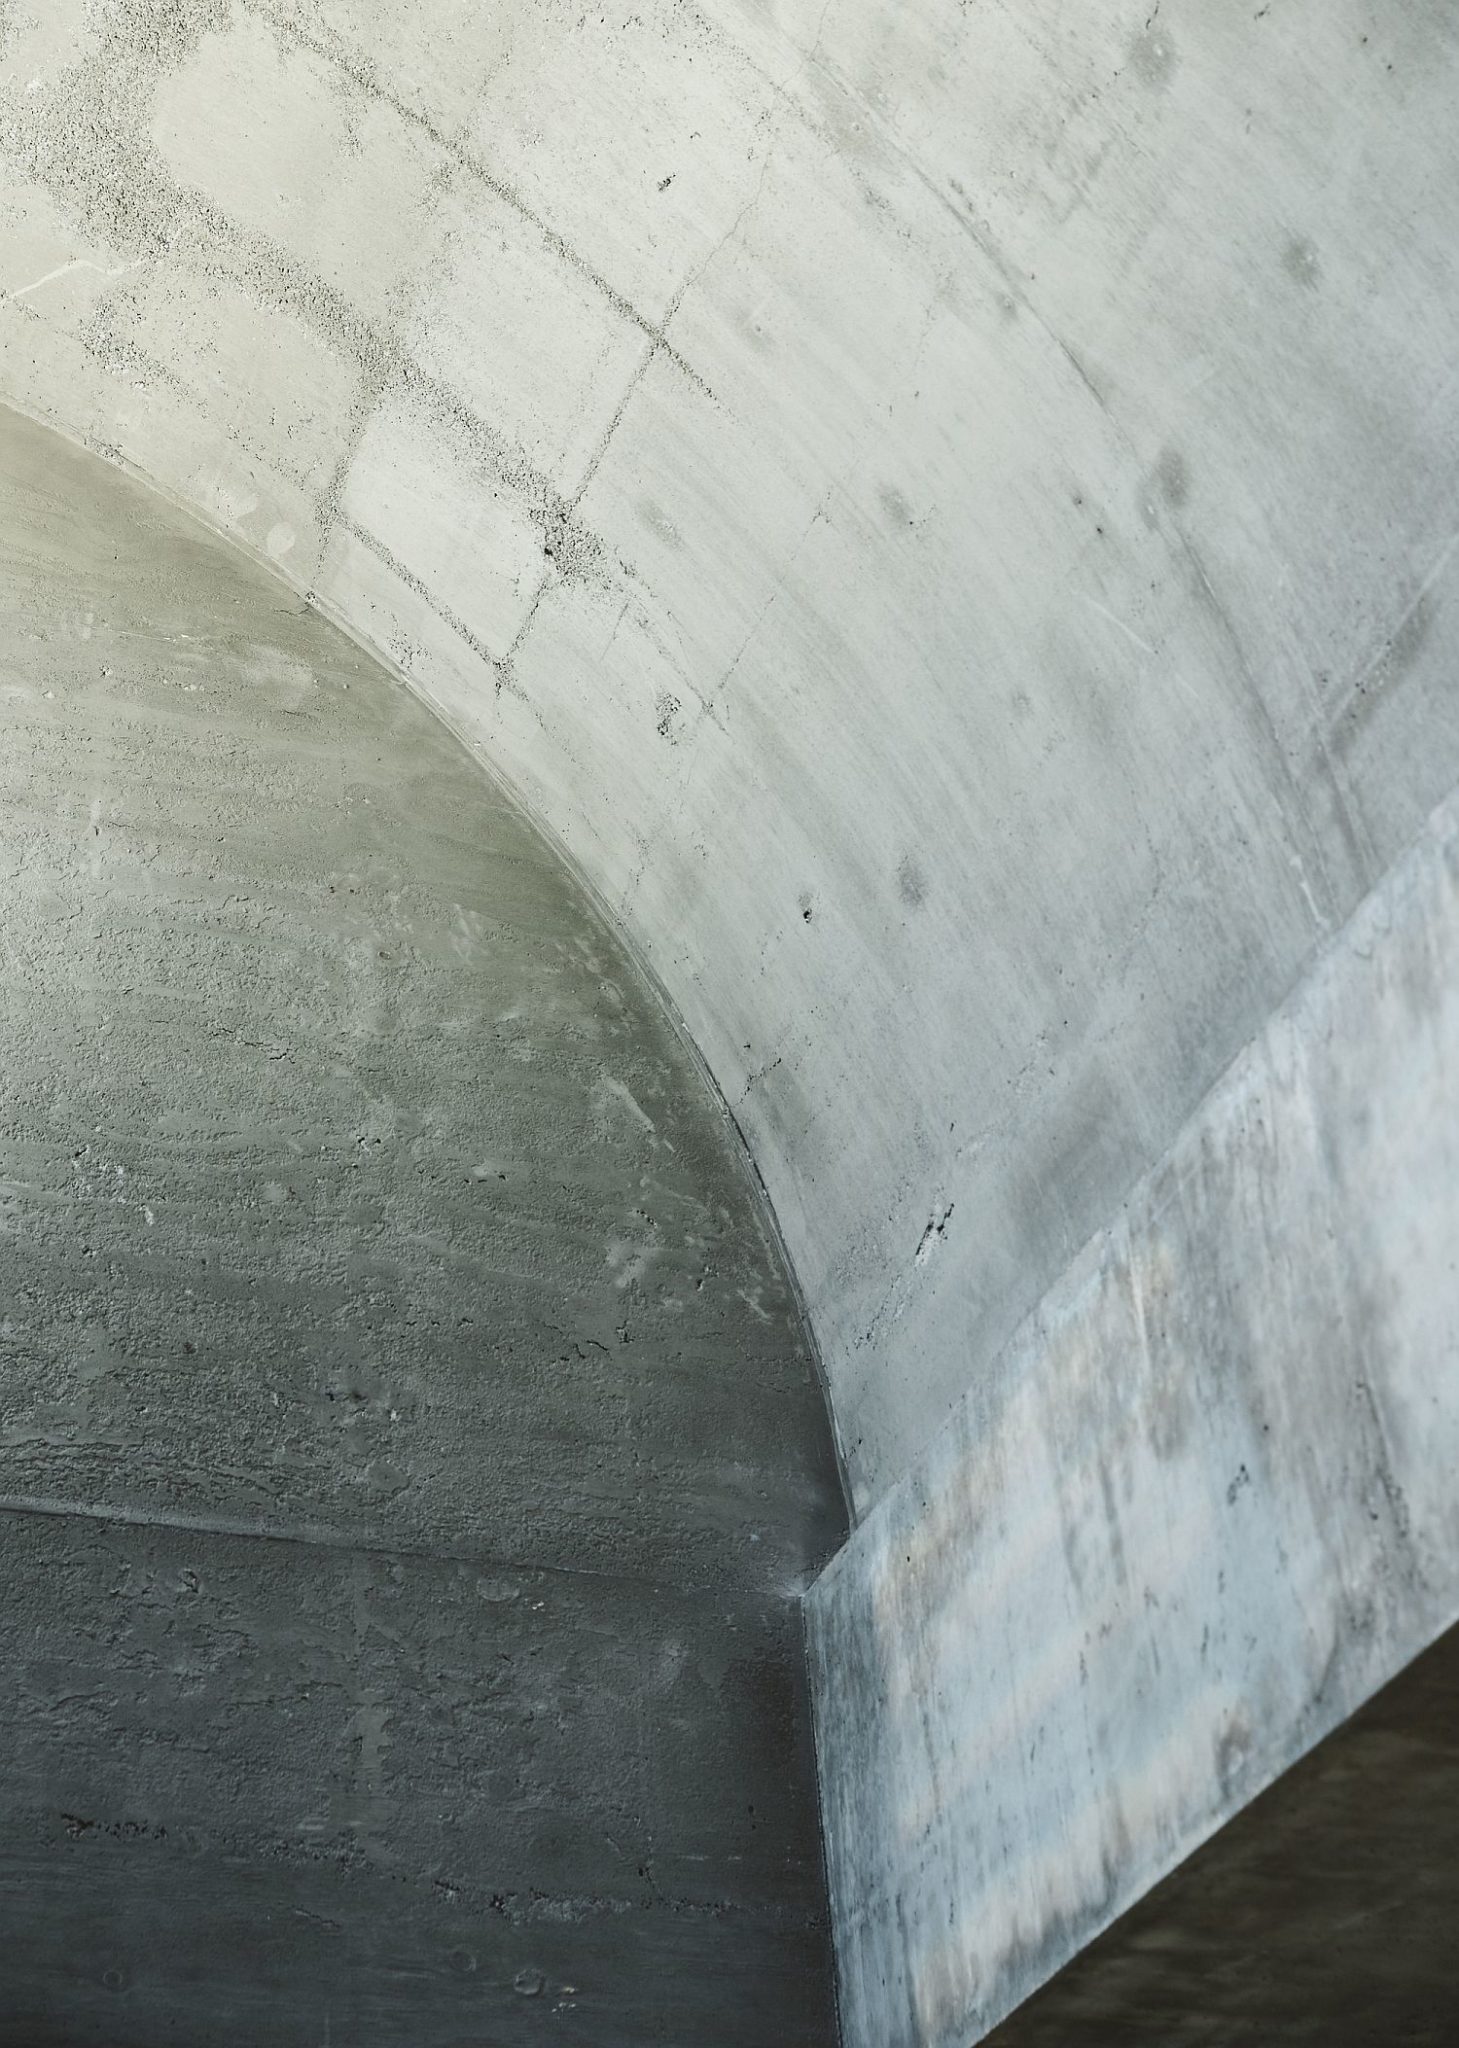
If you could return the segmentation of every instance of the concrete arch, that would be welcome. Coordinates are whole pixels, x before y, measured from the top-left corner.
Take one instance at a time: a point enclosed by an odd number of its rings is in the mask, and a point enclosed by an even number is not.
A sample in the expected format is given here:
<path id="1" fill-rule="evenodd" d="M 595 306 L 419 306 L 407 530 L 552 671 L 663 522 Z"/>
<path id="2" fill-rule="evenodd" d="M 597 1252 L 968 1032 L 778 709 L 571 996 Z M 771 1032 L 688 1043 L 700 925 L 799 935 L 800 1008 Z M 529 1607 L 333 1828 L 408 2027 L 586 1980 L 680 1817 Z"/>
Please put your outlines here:
<path id="1" fill-rule="evenodd" d="M 1452 20 L 1440 5 L 1373 22 L 1358 0 L 1244 16 L 1128 5 L 1061 29 L 1053 14 L 809 6 L 479 10 L 467 5 L 306 8 L 287 0 L 24 9 L 6 9 L 6 393 L 123 455 L 275 560 L 487 746 L 629 924 L 741 1117 L 784 1226 L 825 1353 L 859 1508 L 875 1499 L 1143 1166 L 1451 780 L 1454 485 Z"/>
<path id="2" fill-rule="evenodd" d="M 1459 773 L 1456 311 L 1455 21 L 1438 0 L 1375 12 L 1364 0 L 1233 10 L 1178 0 L 1087 9 L 767 0 L 480 9 L 467 0 L 122 0 L 8 1 L 0 143 L 16 203 L 0 243 L 0 390 L 199 507 L 391 662 L 504 772 L 617 913 L 667 990 L 747 1136 L 810 1308 L 857 1516 L 900 1512 L 1070 1262 L 1169 1155 L 1209 1090 L 1385 877 Z"/>

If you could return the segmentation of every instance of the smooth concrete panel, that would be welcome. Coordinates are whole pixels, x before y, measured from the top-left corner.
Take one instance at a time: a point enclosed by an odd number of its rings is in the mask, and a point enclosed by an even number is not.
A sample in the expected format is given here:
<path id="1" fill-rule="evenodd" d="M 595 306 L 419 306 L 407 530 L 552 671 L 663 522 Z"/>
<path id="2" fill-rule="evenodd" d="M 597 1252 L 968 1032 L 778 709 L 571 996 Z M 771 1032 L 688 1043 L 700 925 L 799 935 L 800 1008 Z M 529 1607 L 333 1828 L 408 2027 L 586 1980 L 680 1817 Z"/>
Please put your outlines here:
<path id="1" fill-rule="evenodd" d="M 1457 31 L 1444 1 L 1293 0 L 1269 9 L 1126 0 L 1095 10 L 798 0 L 597 8 L 230 0 L 50 7 L 0 4 L 0 390 L 140 468 L 258 551 L 384 654 L 502 767 L 608 900 L 668 990 L 753 1146 L 811 1307 L 858 1507 L 870 1507 L 938 1427 L 1459 774 L 1453 669 L 1459 497 Z"/>
<path id="2" fill-rule="evenodd" d="M 0 2041 L 82 2048 L 393 2048 L 538 2041 L 826 2046 L 835 2031 L 798 1594 L 845 1528 L 824 1397 L 760 1192 L 699 1063 L 558 858 L 427 708 L 276 579 L 113 467 L 0 408 L 0 1735 Z"/>
<path id="3" fill-rule="evenodd" d="M 1459 1615 L 1459 1117 L 1459 799 L 1444 806 L 1134 1192 L 975 1386 L 934 1447 L 860 1527 L 807 1597 L 825 1822 L 847 2048 L 960 2048 L 974 2040 Z"/>

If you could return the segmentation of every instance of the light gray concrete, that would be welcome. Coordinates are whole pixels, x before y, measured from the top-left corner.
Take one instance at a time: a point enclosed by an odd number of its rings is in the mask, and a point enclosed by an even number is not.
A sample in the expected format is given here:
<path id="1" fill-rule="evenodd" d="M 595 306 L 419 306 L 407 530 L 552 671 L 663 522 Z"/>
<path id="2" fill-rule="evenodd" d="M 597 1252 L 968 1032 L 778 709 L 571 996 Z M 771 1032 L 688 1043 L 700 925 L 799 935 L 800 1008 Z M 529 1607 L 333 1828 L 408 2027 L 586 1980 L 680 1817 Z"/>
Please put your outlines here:
<path id="1" fill-rule="evenodd" d="M 17 2048 L 456 2048 L 480 2041 L 828 2048 L 828 1952 L 797 1594 L 844 1530 L 823 1397 L 747 1165 L 694 1057 L 554 855 L 425 708 L 281 585 L 113 469 L 0 408 L 0 1738 L 0 2040 Z"/>
<path id="2" fill-rule="evenodd" d="M 1452 341 L 1459 294 L 1459 28 L 1448 1 L 1282 0 L 1270 7 L 1120 0 L 1095 9 L 831 0 L 504 6 L 401 0 L 5 0 L 0 7 L 0 390 L 131 461 L 263 553 L 388 656 L 502 766 L 626 920 L 735 1107 L 776 1205 L 824 1353 L 858 1506 L 872 1503 L 941 1420 L 1459 773 L 1454 663 L 1459 410 Z"/>
<path id="3" fill-rule="evenodd" d="M 889 1498 L 960 1412 L 990 1417 L 989 1460 L 1017 1465 L 1028 1389 L 1007 1386 L 1012 1336 L 1459 778 L 1459 377 L 1459 18 L 1447 0 L 1111 0 L 1096 9 L 1043 0 L 605 0 L 429 0 L 0 0 L 0 392 L 195 507 L 390 662 L 525 797 L 661 980 L 751 1145 L 808 1304 L 858 1514 Z M 1271 1756 L 1303 1738 L 1298 1689 L 1269 1700 Z M 1133 1815 L 1127 1876 L 1164 1855 L 1163 1820 Z M 1042 1698 L 1044 1645 L 1027 1641 L 1008 1699 Z M 1008 1821 L 1011 1870 L 1042 1852 L 1039 1812 Z M 1029 1544 L 1060 1515 L 1049 1491 L 1022 1500 Z M 1078 1857 L 1059 1881 L 1086 1898 Z"/>
<path id="4" fill-rule="evenodd" d="M 935 1445 L 859 1528 L 807 1601 L 827 1843 L 847 2048 L 965 2048 L 1459 1614 L 1459 799 L 1443 809 L 1135 1191 L 974 1387 Z"/>

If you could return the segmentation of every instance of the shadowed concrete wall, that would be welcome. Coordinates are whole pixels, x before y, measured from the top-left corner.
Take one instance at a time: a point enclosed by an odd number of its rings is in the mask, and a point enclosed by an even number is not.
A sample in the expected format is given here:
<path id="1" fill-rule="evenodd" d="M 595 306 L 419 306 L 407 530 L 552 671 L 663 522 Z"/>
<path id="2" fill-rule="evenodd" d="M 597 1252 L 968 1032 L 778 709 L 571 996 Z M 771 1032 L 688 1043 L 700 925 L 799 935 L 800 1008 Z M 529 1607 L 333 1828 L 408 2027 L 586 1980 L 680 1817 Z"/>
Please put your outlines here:
<path id="1" fill-rule="evenodd" d="M 391 0 L 2 0 L 0 149 L 12 202 L 0 230 L 0 390 L 140 468 L 255 548 L 387 657 L 500 765 L 580 863 L 658 972 L 750 1140 L 810 1304 L 858 1512 L 895 1487 L 1090 1233 L 1099 1228 L 1459 774 L 1453 581 L 1459 569 L 1459 394 L 1451 346 L 1459 283 L 1459 29 L 1443 1 L 1281 0 L 1269 7 L 1119 0 L 1098 9 L 818 0 L 667 0 L 644 7 Z"/>
<path id="2" fill-rule="evenodd" d="M 0 409 L 0 1043 L 0 1727 L 0 2041 L 17 2048 L 184 2044 L 457 2048 L 462 2041 L 751 2044 L 825 2048 L 833 2032 L 797 1593 L 843 1531 L 825 1408 L 787 1284 L 728 1125 L 693 1059 L 556 858 L 423 707 L 279 584 L 114 470 Z"/>
<path id="3" fill-rule="evenodd" d="M 931 1451 L 878 1506 L 811 1592 L 808 1609 L 845 2040 L 859 2048 L 964 2048 L 1459 1615 L 1459 858 L 1459 801 L 1452 801 L 1399 863 L 1147 1177 L 972 1390 Z"/>

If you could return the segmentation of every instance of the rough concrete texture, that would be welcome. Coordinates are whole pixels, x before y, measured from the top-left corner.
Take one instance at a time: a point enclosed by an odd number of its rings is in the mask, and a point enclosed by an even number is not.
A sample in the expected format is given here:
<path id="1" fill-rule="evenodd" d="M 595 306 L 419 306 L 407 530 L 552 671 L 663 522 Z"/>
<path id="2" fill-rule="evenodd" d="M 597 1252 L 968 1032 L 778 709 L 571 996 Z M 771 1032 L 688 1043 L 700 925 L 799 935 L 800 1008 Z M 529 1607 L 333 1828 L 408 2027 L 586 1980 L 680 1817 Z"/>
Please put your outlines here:
<path id="1" fill-rule="evenodd" d="M 593 881 L 664 984 L 744 1130 L 777 1210 L 819 1337 L 857 1510 L 886 1499 L 939 1434 L 980 1417 L 989 1472 L 1026 1472 L 1019 1541 L 1033 1575 L 1065 1512 L 1058 1461 L 1029 1465 L 1047 1367 L 1014 1333 L 1459 778 L 1459 390 L 1452 343 L 1459 296 L 1459 16 L 1446 0 L 963 4 L 942 0 L 502 0 L 0 0 L 0 392 L 140 470 L 261 555 L 389 660 L 505 773 Z M 1261 1699 L 1228 1658 L 1214 1694 L 1188 1660 L 1183 1617 L 1163 1609 L 1146 1651 L 1191 1750 L 1116 1824 L 1103 1813 L 1038 1896 L 977 1927 L 968 1954 L 1020 1940 L 1037 1970 L 1316 1729 L 1302 1660 Z M 1063 1647 L 1033 1628 L 1004 1648 L 993 1749 L 1064 1671 L 1054 1724 L 1082 1728 L 1084 1697 Z M 1137 1400 L 1113 1353 L 1083 1372 L 1099 1392 L 1048 1429 L 1114 1475 Z M 543 1516 L 564 1545 L 654 1547 L 659 1490 L 591 1512 L 573 1473 Z M 1047 1748 L 1030 1809 L 1005 1815 L 1010 1869 L 1040 1865 L 1054 1807 L 1081 1814 L 1094 1764 Z M 1381 1512 L 1368 1547 L 1335 1559 L 1325 1528 L 1291 1558 L 1320 1637 L 1388 1538 Z M 1193 1429 L 1173 1464 L 1200 1504 L 1258 1467 Z M 922 1540 L 945 1563 L 949 1601 L 1000 1601 L 1029 1579 L 965 1580 L 937 1522 Z M 1254 1714 L 1250 1765 L 1209 1775 L 1228 1696 Z M 1234 1339 L 1215 1324 L 1169 1401 L 1200 1406 Z M 350 1491 L 315 1452 L 295 1491 L 344 1519 Z M 441 1487 L 483 1525 L 495 1514 L 464 1448 Z M 827 1723 L 886 1647 L 874 1630 L 838 1669 Z M 1243 1488 L 1220 1526 L 1238 1581 L 1251 1564 Z M 1304 1473 L 1266 1531 L 1347 1477 Z M 1385 1668 L 1355 1623 L 1352 1651 L 1351 1700 Z M 1295 1621 L 1260 1591 L 1258 1644 L 1287 1644 Z M 1388 1627 L 1395 1655 L 1417 1624 L 1400 1575 Z M 545 1392 L 567 1471 L 578 1408 Z M 1285 1413 L 1309 1390 L 1307 1353 L 1293 1351 Z M 995 1845 L 981 1838 L 963 1897 L 980 1896 Z"/>
<path id="2" fill-rule="evenodd" d="M 1301 2048 L 1452 2048 L 1459 2012 L 1452 1946 L 1459 1903 L 1459 1842 L 1452 1822 L 1459 1805 L 1459 1632 L 1451 1632 L 1225 1828 L 987 2039 L 994 2048 Z"/>
<path id="3" fill-rule="evenodd" d="M 736 1109 L 779 1214 L 825 1356 L 858 1506 L 893 1481 L 1459 774 L 1455 692 L 1459 402 L 1451 347 L 1459 285 L 1459 18 L 1446 0 L 1279 0 L 1269 7 L 1119 0 L 1094 8 L 868 0 L 518 0 L 0 0 L 0 390 L 134 463 L 260 551 L 383 651 L 499 761 L 628 923 Z"/>
<path id="4" fill-rule="evenodd" d="M 847 2048 L 964 2048 L 1459 1615 L 1459 1029 L 1459 799 L 1443 808 L 1194 1116 L 1167 1157 L 1088 1246 L 968 1397 L 927 1455 L 862 1524 L 807 1599 L 827 1847 Z"/>
<path id="5" fill-rule="evenodd" d="M 797 1595 L 844 1529 L 823 1399 L 752 1180 L 700 1069 L 559 861 L 430 713 L 278 582 L 118 472 L 14 414 L 0 413 L 0 1028 L 6 1061 L 0 1121 L 0 1724 L 0 2040 L 15 2046 L 461 2048 L 522 2042 L 827 2044 L 833 2026 Z"/>

